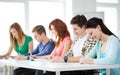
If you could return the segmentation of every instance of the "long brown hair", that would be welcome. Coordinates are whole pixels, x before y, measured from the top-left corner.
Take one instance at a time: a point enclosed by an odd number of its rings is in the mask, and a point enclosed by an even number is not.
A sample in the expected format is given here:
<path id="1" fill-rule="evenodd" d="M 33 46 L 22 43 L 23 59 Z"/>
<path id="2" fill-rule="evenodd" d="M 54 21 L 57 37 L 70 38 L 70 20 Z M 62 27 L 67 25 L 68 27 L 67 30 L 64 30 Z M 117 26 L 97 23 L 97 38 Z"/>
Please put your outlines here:
<path id="1" fill-rule="evenodd" d="M 51 25 L 54 26 L 55 29 L 58 34 L 58 35 L 57 38 L 58 36 L 58 41 L 56 42 L 56 46 L 58 46 L 61 40 L 62 41 L 66 36 L 70 36 L 70 34 L 65 23 L 61 20 L 59 19 L 54 19 L 51 23 L 50 21 L 49 28 L 51 31 Z"/>
<path id="2" fill-rule="evenodd" d="M 24 36 L 26 36 L 21 27 L 18 23 L 14 22 L 16 23 L 13 23 L 10 27 L 9 31 L 10 35 L 10 41 L 14 48 L 15 48 L 16 44 L 18 43 L 22 43 L 23 37 Z M 15 38 L 10 31 L 13 27 L 17 32 L 18 34 L 18 39 Z"/>

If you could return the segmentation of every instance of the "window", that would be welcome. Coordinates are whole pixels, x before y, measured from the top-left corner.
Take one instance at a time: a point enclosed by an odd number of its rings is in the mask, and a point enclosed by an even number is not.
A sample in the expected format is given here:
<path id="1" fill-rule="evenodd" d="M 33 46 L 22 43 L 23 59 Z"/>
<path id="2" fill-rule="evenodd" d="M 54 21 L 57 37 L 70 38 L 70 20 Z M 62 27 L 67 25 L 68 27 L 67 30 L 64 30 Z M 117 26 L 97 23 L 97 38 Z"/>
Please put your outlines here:
<path id="1" fill-rule="evenodd" d="M 49 32 L 48 25 L 49 27 L 49 24 L 53 19 L 58 18 L 64 20 L 64 5 L 63 4 L 65 3 L 61 2 L 48 2 L 44 1 L 46 2 L 42 1 L 43 2 L 39 1 L 30 1 L 29 4 L 29 13 L 30 11 L 29 15 L 31 15 L 29 17 L 30 31 L 32 31 L 32 28 L 37 25 L 44 25 L 45 28 L 48 36 L 52 38 Z M 34 43 L 37 44 L 37 43 L 38 42 Z"/>
<path id="2" fill-rule="evenodd" d="M 0 26 L 1 26 L 0 29 L 0 34 L 1 38 L 0 40 L 2 43 L 0 45 L 0 54 L 2 54 L 6 52 L 8 50 L 9 46 L 9 29 L 10 25 L 14 22 L 18 22 L 21 26 L 25 33 L 32 36 L 32 30 L 34 26 L 39 25 L 44 25 L 45 29 L 46 27 L 47 34 L 50 38 L 51 36 L 49 32 L 48 27 L 48 26 L 51 21 L 56 18 L 57 18 L 61 19 L 67 23 L 67 25 L 70 24 L 69 22 L 71 18 L 72 14 L 72 10 L 71 7 L 72 9 L 71 3 L 72 5 L 72 1 L 68 0 L 0 0 L 0 21 L 1 19 Z M 34 46 L 35 44 L 34 48 L 39 43 L 34 40 Z"/>
<path id="3" fill-rule="evenodd" d="M 9 47 L 9 28 L 12 23 L 16 22 L 20 23 L 20 24 L 24 31 L 25 22 L 24 21 L 24 3 L 10 2 L 0 2 L 0 43 L 1 41 L 0 46 L 0 50 L 1 48 L 0 53 L 1 54 L 7 51 Z"/>
<path id="4" fill-rule="evenodd" d="M 118 0 L 97 0 L 98 3 L 118 3 L 120 1 Z"/>
<path id="5" fill-rule="evenodd" d="M 120 7 L 119 0 L 96 0 L 97 2 L 97 4 L 96 11 L 100 12 L 104 12 L 104 22 L 107 27 L 115 34 L 119 37 L 120 37 L 120 34 L 119 31 L 120 33 L 119 28 L 120 28 L 119 25 L 120 24 L 119 19 L 119 14 L 117 13 L 120 13 L 120 11 L 118 7 Z"/>
<path id="6" fill-rule="evenodd" d="M 110 30 L 114 33 L 117 34 L 117 27 L 118 29 L 117 22 L 117 9 L 112 7 L 97 7 L 97 11 L 104 11 L 105 16 L 104 14 L 104 16 L 105 22 L 104 22 L 107 27 L 111 29 Z M 112 12 L 111 13 L 111 11 L 112 11 Z"/>
<path id="7" fill-rule="evenodd" d="M 29 8 L 30 16 L 29 24 L 30 22 L 30 30 L 32 30 L 32 28 L 36 25 L 40 25 L 38 24 L 44 25 L 44 26 L 47 30 L 48 32 L 48 26 L 51 21 L 56 18 L 58 18 L 63 19 L 64 17 L 64 9 L 62 1 L 61 3 L 59 2 L 46 2 L 34 1 L 30 1 L 29 7 L 30 6 Z"/>

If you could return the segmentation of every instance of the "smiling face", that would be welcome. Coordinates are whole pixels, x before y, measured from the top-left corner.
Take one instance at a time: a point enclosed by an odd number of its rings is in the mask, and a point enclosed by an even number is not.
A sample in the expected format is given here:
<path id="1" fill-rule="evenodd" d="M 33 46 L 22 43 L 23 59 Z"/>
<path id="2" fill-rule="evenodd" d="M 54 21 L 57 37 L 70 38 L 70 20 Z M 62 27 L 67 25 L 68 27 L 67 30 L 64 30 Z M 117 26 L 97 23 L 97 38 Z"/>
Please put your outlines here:
<path id="1" fill-rule="evenodd" d="M 58 35 L 57 31 L 56 31 L 54 26 L 52 24 L 51 27 L 51 31 L 55 36 L 59 36 Z"/>
<path id="2" fill-rule="evenodd" d="M 73 31 L 76 36 L 79 37 L 80 36 L 85 32 L 85 28 L 83 26 L 82 28 L 80 27 L 76 24 L 72 24 Z"/>
<path id="3" fill-rule="evenodd" d="M 11 28 L 10 33 L 12 34 L 13 38 L 18 38 L 18 33 L 16 29 L 15 28 Z"/>
<path id="4" fill-rule="evenodd" d="M 101 29 L 99 25 L 95 28 L 90 28 L 86 29 L 86 32 L 92 36 L 90 37 L 96 40 L 102 39 L 101 38 Z"/>

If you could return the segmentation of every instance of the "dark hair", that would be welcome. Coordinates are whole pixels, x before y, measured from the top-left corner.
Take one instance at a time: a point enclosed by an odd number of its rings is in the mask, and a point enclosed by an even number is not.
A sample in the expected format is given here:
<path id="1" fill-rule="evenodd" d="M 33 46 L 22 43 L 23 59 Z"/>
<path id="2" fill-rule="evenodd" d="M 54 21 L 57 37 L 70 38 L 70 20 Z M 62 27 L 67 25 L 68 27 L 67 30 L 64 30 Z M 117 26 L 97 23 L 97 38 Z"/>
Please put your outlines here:
<path id="1" fill-rule="evenodd" d="M 40 25 L 38 25 L 34 27 L 32 31 L 32 32 L 36 32 L 40 35 L 43 33 L 45 33 L 46 36 L 46 32 L 44 26 Z"/>
<path id="2" fill-rule="evenodd" d="M 67 28 L 67 26 L 62 20 L 58 19 L 54 19 L 51 23 L 50 21 L 49 28 L 51 31 L 51 25 L 54 26 L 55 29 L 58 34 L 58 40 L 56 44 L 57 47 L 62 39 L 63 40 L 66 36 L 70 36 L 70 34 Z"/>
<path id="3" fill-rule="evenodd" d="M 73 24 L 78 24 L 79 27 L 83 27 L 87 21 L 86 17 L 83 15 L 76 15 L 76 16 L 72 18 L 70 23 Z"/>
<path id="4" fill-rule="evenodd" d="M 94 18 L 89 19 L 86 24 L 86 26 L 85 24 L 86 28 L 96 28 L 99 24 L 101 28 L 101 30 L 102 32 L 108 35 L 114 35 L 104 24 L 102 20 L 102 19 L 96 17 L 92 17 Z M 116 36 L 116 35 L 115 34 L 115 36 Z"/>

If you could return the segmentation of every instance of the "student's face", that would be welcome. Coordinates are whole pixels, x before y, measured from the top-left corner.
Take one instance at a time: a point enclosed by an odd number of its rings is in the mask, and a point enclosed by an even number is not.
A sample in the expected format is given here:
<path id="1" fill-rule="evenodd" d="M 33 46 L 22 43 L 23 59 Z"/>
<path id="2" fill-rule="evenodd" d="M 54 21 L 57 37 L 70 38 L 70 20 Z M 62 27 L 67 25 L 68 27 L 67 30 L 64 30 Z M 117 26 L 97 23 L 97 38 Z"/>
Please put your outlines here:
<path id="1" fill-rule="evenodd" d="M 42 42 L 43 38 L 43 32 L 40 36 L 37 32 L 33 32 L 33 35 L 35 39 L 39 42 Z"/>
<path id="2" fill-rule="evenodd" d="M 51 31 L 56 37 L 58 34 L 53 25 L 51 25 Z"/>
<path id="3" fill-rule="evenodd" d="M 80 36 L 85 32 L 85 28 L 83 26 L 82 28 L 80 27 L 76 24 L 72 24 L 73 31 L 75 35 L 79 37 Z"/>
<path id="4" fill-rule="evenodd" d="M 102 39 L 101 38 L 101 29 L 98 27 L 94 28 L 90 28 L 86 29 L 86 32 L 91 35 L 91 37 L 96 40 Z"/>
<path id="5" fill-rule="evenodd" d="M 15 28 L 11 28 L 10 33 L 11 31 L 11 33 L 14 38 L 18 38 L 18 33 L 16 29 Z"/>

